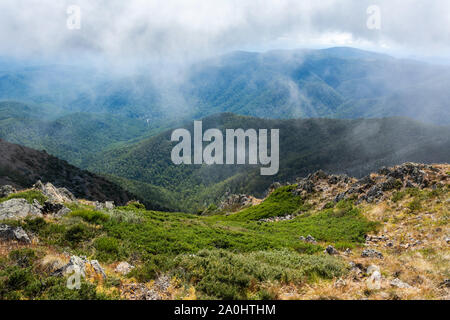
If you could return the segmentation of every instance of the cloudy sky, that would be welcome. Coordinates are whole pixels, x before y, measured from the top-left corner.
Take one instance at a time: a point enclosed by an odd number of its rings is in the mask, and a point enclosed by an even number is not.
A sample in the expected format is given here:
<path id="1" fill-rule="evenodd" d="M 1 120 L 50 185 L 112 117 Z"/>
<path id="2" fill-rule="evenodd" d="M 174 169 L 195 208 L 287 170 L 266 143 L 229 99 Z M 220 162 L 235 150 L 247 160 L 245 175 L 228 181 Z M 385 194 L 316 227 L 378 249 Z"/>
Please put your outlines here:
<path id="1" fill-rule="evenodd" d="M 147 59 L 155 57 L 170 57 L 174 59 L 185 57 L 202 57 L 234 50 L 262 50 L 292 48 L 343 46 L 351 46 L 406 55 L 450 57 L 450 1 L 445 0 L 257 0 L 42 0 L 1 0 L 0 5 L 0 56 L 68 57 L 88 55 L 110 60 Z M 67 10 L 70 5 L 77 5 L 81 10 L 81 29 L 69 30 L 67 26 Z M 367 22 L 373 15 L 366 13 L 371 5 L 376 5 L 380 10 L 380 29 L 368 29 Z"/>

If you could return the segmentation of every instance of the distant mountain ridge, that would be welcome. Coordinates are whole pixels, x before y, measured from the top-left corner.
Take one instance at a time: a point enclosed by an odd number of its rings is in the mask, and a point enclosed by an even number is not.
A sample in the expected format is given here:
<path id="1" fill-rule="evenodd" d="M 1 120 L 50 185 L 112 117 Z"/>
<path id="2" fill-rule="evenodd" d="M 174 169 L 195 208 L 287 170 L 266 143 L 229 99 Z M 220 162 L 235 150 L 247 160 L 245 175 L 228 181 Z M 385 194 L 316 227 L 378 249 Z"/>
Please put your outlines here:
<path id="1" fill-rule="evenodd" d="M 167 76 L 167 70 L 148 70 L 144 68 L 136 74 L 118 75 L 86 66 L 82 68 L 70 66 L 31 66 L 18 63 L 0 65 L 0 101 L 9 100 L 48 105 L 63 114 L 80 112 L 112 114 L 147 120 L 152 124 L 177 119 L 200 118 L 217 113 L 226 112 L 259 117 L 276 118 L 320 117 L 333 118 L 364 118 L 402 116 L 438 124 L 450 124 L 450 109 L 447 104 L 450 99 L 450 67 L 431 65 L 417 61 L 397 59 L 386 55 L 345 47 L 320 50 L 279 50 L 262 53 L 240 51 L 205 60 L 184 69 L 173 76 Z"/>

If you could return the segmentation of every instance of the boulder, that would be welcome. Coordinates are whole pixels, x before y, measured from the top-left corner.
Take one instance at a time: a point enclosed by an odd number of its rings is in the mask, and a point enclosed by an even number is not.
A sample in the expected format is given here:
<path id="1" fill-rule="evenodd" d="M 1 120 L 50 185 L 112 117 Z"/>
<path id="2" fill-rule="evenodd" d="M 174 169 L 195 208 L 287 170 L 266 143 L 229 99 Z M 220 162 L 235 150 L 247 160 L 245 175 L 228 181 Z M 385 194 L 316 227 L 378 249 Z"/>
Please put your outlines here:
<path id="1" fill-rule="evenodd" d="M 29 237 L 25 231 L 20 227 L 14 227 L 7 225 L 2 224 L 1 226 L 0 224 L 0 240 L 7 241 L 12 241 L 10 240 L 17 241 L 23 243 L 30 244 L 31 242 L 30 238 Z"/>
<path id="2" fill-rule="evenodd" d="M 114 201 L 106 201 L 105 204 L 105 208 L 109 210 L 111 210 L 115 208 Z"/>
<path id="3" fill-rule="evenodd" d="M 43 216 L 41 210 L 37 207 L 28 203 L 25 199 L 11 199 L 0 204 L 0 221 L 7 219 L 13 219 L 17 220 L 25 218 L 29 216 L 39 217 Z"/>
<path id="4" fill-rule="evenodd" d="M 338 253 L 338 252 L 333 246 L 330 245 L 325 249 L 325 253 L 328 253 L 330 255 L 337 255 Z"/>
<path id="5" fill-rule="evenodd" d="M 381 289 L 381 285 L 382 277 L 380 271 L 374 271 L 371 275 L 366 281 L 368 289 L 373 290 L 377 290 Z"/>
<path id="6" fill-rule="evenodd" d="M 9 185 L 5 185 L 0 187 L 0 198 L 8 197 L 11 194 L 13 194 L 17 192 L 17 190 L 13 187 Z"/>
<path id="7" fill-rule="evenodd" d="M 88 261 L 84 258 L 76 256 L 71 256 L 70 259 L 69 263 L 68 263 L 61 268 L 55 271 L 52 275 L 55 276 L 64 276 L 73 272 L 80 273 L 84 278 L 86 275 L 86 263 L 88 263 Z"/>
<path id="8" fill-rule="evenodd" d="M 56 217 L 60 217 L 65 215 L 71 212 L 72 211 L 65 206 L 63 204 L 54 202 L 47 200 L 44 204 L 43 210 L 44 214 L 48 214 L 52 215 Z"/>
<path id="9" fill-rule="evenodd" d="M 70 213 L 71 212 L 73 211 L 68 208 L 64 206 L 63 208 L 58 211 L 59 212 L 54 213 L 54 216 L 58 218 L 62 217 Z"/>
<path id="10" fill-rule="evenodd" d="M 374 265 L 371 265 L 367 268 L 366 273 L 369 277 L 371 275 L 376 271 L 380 272 L 380 268 L 378 266 Z"/>
<path id="11" fill-rule="evenodd" d="M 100 275 L 104 278 L 107 278 L 104 270 L 101 266 L 97 260 L 90 261 L 85 257 L 71 256 L 69 263 L 65 265 L 57 270 L 51 275 L 56 276 L 64 276 L 70 274 L 74 272 L 79 273 L 82 277 L 86 277 L 86 267 L 90 267 L 96 274 Z"/>

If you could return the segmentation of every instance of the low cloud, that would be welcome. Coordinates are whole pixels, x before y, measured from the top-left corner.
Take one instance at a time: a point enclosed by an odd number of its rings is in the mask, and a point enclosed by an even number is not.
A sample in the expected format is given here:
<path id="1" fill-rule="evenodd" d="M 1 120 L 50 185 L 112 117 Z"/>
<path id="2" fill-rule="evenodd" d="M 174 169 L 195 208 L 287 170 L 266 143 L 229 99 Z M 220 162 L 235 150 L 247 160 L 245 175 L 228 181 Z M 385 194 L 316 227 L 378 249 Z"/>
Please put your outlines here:
<path id="1" fill-rule="evenodd" d="M 264 50 L 280 47 L 304 47 L 342 45 L 394 50 L 427 55 L 444 56 L 450 52 L 450 2 L 446 0 L 361 0 L 323 0 L 319 1 L 279 0 L 167 0 L 163 1 L 149 0 L 66 0 L 62 1 L 46 0 L 16 0 L 0 2 L 0 55 L 19 55 L 57 57 L 101 56 L 105 60 L 116 61 L 159 59 L 170 59 L 175 62 L 188 58 L 197 58 L 237 49 Z M 68 5 L 78 5 L 81 9 L 81 30 L 69 30 L 66 26 Z M 367 9 L 371 5 L 378 5 L 381 10 L 381 30 L 371 30 L 366 27 Z"/>

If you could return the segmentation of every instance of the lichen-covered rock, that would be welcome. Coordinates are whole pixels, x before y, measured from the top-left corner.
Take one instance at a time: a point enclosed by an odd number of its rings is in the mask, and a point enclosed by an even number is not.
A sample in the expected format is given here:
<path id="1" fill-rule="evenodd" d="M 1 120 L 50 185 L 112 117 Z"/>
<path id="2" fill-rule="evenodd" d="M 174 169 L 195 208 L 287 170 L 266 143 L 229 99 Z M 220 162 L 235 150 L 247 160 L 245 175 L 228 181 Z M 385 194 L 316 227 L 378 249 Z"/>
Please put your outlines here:
<path id="1" fill-rule="evenodd" d="M 0 187 L 0 198 L 8 197 L 10 195 L 17 192 L 17 190 L 13 187 L 9 185 L 5 185 Z"/>
<path id="2" fill-rule="evenodd" d="M 27 233 L 20 227 L 14 227 L 7 225 L 1 224 L 0 227 L 0 240 L 7 241 L 12 241 L 10 240 L 16 241 L 27 244 L 31 243 L 31 241 Z"/>
<path id="3" fill-rule="evenodd" d="M 71 256 L 69 263 L 68 263 L 54 272 L 52 275 L 55 276 L 64 276 L 70 274 L 74 272 L 79 273 L 82 277 L 86 277 L 87 267 L 90 267 L 90 270 L 103 277 L 106 278 L 106 273 L 97 260 L 90 261 L 85 257 Z"/>
<path id="4" fill-rule="evenodd" d="M 402 289 L 410 289 L 413 287 L 408 284 L 404 282 L 397 278 L 393 279 L 395 280 L 390 281 L 390 284 L 392 287 L 396 287 Z"/>
<path id="5" fill-rule="evenodd" d="M 43 216 L 41 210 L 35 206 L 30 204 L 24 199 L 11 199 L 0 204 L 0 221 L 8 219 L 17 220 L 25 218 L 29 216 L 39 217 Z"/>
<path id="6" fill-rule="evenodd" d="M 49 183 L 44 184 L 40 181 L 39 181 L 32 187 L 35 189 L 40 191 L 53 203 L 70 203 L 76 201 L 76 199 L 74 195 L 69 191 L 65 188 L 56 188 L 53 184 Z"/>

